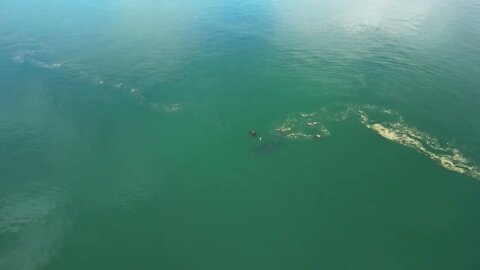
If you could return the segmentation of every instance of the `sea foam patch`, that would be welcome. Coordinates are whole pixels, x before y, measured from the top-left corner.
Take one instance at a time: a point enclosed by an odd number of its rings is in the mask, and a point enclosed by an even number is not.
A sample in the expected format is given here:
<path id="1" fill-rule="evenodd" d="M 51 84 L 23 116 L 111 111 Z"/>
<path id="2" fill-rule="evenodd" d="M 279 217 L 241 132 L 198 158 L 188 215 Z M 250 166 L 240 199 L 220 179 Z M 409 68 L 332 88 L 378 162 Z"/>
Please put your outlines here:
<path id="1" fill-rule="evenodd" d="M 449 170 L 459 173 L 468 175 L 480 181 L 480 170 L 477 165 L 464 156 L 459 150 L 447 144 L 443 144 L 436 138 L 424 132 L 420 131 L 413 127 L 408 126 L 402 118 L 398 114 L 388 110 L 389 115 L 390 114 L 398 115 L 396 121 L 390 121 L 378 122 L 370 120 L 366 111 L 360 108 L 358 111 L 362 123 L 368 128 L 374 131 L 385 139 L 395 142 L 413 149 L 425 155 L 436 162 L 443 167 Z M 374 109 L 378 111 L 385 113 L 388 111 Z"/>
<path id="2" fill-rule="evenodd" d="M 49 62 L 45 60 L 41 60 L 41 58 L 37 57 L 37 51 L 35 50 L 25 50 L 15 53 L 11 58 L 11 60 L 16 63 L 21 64 L 28 63 L 36 67 L 41 68 L 52 69 L 56 69 L 60 68 L 64 65 L 64 61 L 56 62 Z"/>
<path id="3" fill-rule="evenodd" d="M 11 60 L 18 64 L 26 64 L 38 68 L 56 70 L 59 72 L 64 72 L 81 81 L 89 82 L 97 87 L 126 92 L 136 99 L 139 103 L 150 107 L 157 111 L 171 114 L 181 112 L 184 108 L 184 104 L 176 103 L 153 102 L 148 100 L 144 95 L 144 92 L 141 88 L 131 85 L 110 77 L 95 69 L 95 67 L 72 61 L 61 61 L 53 62 L 44 60 L 50 58 L 47 53 L 40 49 L 38 50 L 25 50 L 19 51 L 11 55 Z"/>
<path id="4" fill-rule="evenodd" d="M 322 122 L 323 119 L 315 113 L 305 113 L 304 112 L 289 116 L 280 124 L 276 127 L 274 133 L 283 137 L 290 139 L 319 139 L 327 136 L 331 133 L 329 131 Z"/>
<path id="5" fill-rule="evenodd" d="M 306 113 L 302 112 L 295 114 L 289 116 L 284 120 L 275 128 L 274 133 L 289 139 L 319 139 L 330 135 L 330 131 L 327 127 L 334 122 L 341 122 L 351 118 L 355 118 L 359 119 L 362 125 L 388 140 L 413 149 L 434 161 L 444 168 L 454 172 L 467 175 L 480 181 L 480 168 L 476 163 L 468 158 L 452 143 L 442 142 L 434 136 L 408 125 L 400 114 L 390 109 L 372 105 L 358 105 L 346 104 L 344 105 L 329 107 L 324 107 L 315 112 Z"/>

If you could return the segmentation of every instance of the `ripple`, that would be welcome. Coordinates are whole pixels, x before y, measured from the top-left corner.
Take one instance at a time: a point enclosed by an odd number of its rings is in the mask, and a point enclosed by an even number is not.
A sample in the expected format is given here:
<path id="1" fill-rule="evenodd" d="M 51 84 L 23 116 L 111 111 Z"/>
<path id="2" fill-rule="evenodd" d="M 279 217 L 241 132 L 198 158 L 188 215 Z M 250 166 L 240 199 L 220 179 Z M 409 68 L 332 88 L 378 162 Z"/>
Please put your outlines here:
<path id="1" fill-rule="evenodd" d="M 0 255 L 0 269 L 26 269 L 24 270 L 36 269 L 48 263 L 56 251 L 60 240 L 63 235 L 64 224 L 65 220 L 59 214 L 59 205 L 62 201 L 58 190 L 54 189 L 43 190 L 31 193 L 19 193 L 13 194 L 0 200 L 0 240 L 6 245 L 2 247 Z"/>
<path id="2" fill-rule="evenodd" d="M 13 233 L 21 230 L 30 223 L 37 222 L 43 222 L 50 213 L 56 209 L 57 200 L 58 194 L 54 191 L 49 191 L 39 195 L 34 195 L 26 193 L 12 195 L 0 201 L 0 233 Z"/>

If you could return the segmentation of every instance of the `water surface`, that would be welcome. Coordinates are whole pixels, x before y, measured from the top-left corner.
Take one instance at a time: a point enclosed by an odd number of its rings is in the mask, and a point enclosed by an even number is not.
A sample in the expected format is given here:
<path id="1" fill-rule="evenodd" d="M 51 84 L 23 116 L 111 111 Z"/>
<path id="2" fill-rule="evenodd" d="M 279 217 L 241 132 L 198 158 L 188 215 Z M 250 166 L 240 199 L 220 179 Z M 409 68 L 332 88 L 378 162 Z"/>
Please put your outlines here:
<path id="1" fill-rule="evenodd" d="M 22 1 L 5 0 L 0 3 L 0 269 L 263 269 L 479 269 L 480 235 L 480 181 L 480 2 L 472 0 L 432 0 L 252 1 L 186 0 Z M 256 138 L 247 134 L 256 128 Z"/>

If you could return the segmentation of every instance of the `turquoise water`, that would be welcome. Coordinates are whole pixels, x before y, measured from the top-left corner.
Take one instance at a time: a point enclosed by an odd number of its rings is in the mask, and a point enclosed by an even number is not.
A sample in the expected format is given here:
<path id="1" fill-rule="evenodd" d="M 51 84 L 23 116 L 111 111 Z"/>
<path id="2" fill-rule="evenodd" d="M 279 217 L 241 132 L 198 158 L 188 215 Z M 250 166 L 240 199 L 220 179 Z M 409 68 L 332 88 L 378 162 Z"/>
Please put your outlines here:
<path id="1" fill-rule="evenodd" d="M 480 65 L 480 2 L 473 0 L 428 0 L 256 1 L 182 0 L 176 1 L 4 0 L 0 2 L 0 270 L 56 269 L 417 269 L 480 269 Z M 252 128 L 258 132 L 256 138 L 247 134 Z"/>

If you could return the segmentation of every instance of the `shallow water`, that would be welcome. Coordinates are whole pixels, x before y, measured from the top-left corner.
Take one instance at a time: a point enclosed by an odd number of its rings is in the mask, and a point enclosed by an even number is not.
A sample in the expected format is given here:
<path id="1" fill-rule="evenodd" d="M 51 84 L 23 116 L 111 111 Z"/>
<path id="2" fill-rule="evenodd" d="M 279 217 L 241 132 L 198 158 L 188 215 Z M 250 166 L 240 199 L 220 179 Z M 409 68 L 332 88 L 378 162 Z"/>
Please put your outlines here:
<path id="1" fill-rule="evenodd" d="M 321 269 L 479 269 L 480 235 L 480 120 L 480 3 L 474 0 L 406 1 L 393 0 L 291 1 L 190 1 L 117 1 L 3 0 L 0 4 L 0 269 Z M 258 132 L 256 138 L 247 134 L 253 128 Z"/>

